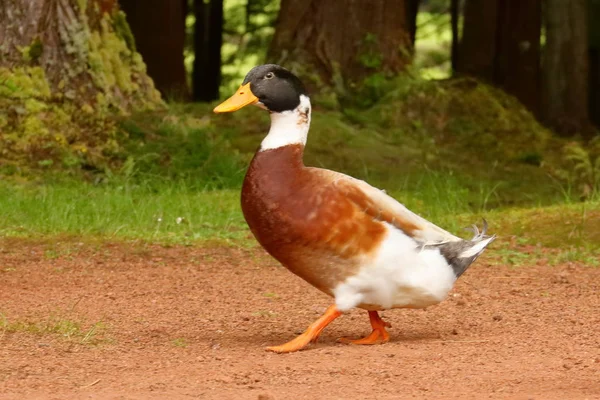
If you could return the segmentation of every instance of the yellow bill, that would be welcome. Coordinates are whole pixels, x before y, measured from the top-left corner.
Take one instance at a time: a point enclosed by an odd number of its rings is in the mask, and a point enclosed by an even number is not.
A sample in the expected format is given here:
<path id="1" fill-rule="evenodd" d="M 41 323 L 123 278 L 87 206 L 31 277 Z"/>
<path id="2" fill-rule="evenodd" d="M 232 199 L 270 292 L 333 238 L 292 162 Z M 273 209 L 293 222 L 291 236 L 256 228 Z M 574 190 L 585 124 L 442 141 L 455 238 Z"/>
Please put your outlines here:
<path id="1" fill-rule="evenodd" d="M 219 113 L 232 112 L 240 109 L 247 105 L 254 104 L 258 102 L 259 100 L 252 92 L 250 89 L 250 82 L 246 84 L 239 87 L 235 94 L 213 109 L 214 113 Z"/>

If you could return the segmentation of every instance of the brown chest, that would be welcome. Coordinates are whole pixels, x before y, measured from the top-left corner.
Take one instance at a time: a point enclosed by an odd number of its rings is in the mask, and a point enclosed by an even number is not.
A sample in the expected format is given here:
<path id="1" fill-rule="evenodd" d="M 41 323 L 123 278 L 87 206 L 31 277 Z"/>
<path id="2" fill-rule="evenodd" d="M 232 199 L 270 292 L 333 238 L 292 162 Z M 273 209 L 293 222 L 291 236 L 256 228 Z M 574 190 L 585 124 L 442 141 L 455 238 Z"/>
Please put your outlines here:
<path id="1" fill-rule="evenodd" d="M 374 250 L 384 234 L 385 229 L 382 224 L 365 215 L 355 204 L 314 170 L 305 168 L 302 164 L 302 149 L 298 146 L 288 146 L 284 148 L 257 153 L 249 168 L 242 190 L 241 204 L 246 221 L 257 240 L 269 253 L 289 269 L 325 292 L 354 272 L 359 266 L 356 260 Z"/>

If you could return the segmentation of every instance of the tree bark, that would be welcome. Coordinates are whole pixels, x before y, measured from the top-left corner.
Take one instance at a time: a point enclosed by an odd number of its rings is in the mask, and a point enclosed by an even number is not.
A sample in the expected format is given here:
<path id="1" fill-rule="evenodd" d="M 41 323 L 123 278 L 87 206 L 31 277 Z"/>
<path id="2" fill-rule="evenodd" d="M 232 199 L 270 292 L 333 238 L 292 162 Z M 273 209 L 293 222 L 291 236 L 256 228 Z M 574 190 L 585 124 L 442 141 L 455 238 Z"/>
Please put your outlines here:
<path id="1" fill-rule="evenodd" d="M 348 88 L 361 83 L 365 77 L 376 72 L 392 75 L 402 71 L 411 60 L 411 42 L 407 17 L 406 1 L 388 0 L 339 0 L 333 1 L 311 0 L 302 1 L 282 0 L 275 33 L 268 55 L 268 60 L 294 69 L 306 78 L 315 78 L 312 83 L 316 86 L 323 83 L 341 85 Z"/>
<path id="2" fill-rule="evenodd" d="M 539 114 L 541 81 L 540 76 L 540 39 L 542 19 L 541 0 L 500 0 L 498 12 L 496 51 L 494 62 L 494 83 L 516 97 L 531 111 L 535 114 Z"/>
<path id="3" fill-rule="evenodd" d="M 568 136 L 587 131 L 589 126 L 588 93 L 588 75 L 589 71 L 588 56 L 587 5 L 587 0 L 573 0 L 566 2 L 559 0 L 545 0 L 546 41 L 543 64 L 543 116 L 545 121 L 558 132 Z"/>
<path id="4" fill-rule="evenodd" d="M 494 77 L 494 63 L 496 52 L 496 38 L 499 0 L 466 0 L 464 10 L 463 31 L 458 50 L 457 65 L 457 71 L 463 74 L 470 75 L 492 82 Z"/>
<path id="5" fill-rule="evenodd" d="M 184 100 L 189 97 L 189 93 L 184 62 L 185 26 L 185 9 L 182 1 L 168 0 L 121 0 L 121 5 L 134 36 L 137 49 L 141 54 L 147 66 L 148 73 L 152 78 L 158 90 L 166 97 Z"/>
<path id="6" fill-rule="evenodd" d="M 519 99 L 531 112 L 538 113 L 540 98 L 540 49 L 541 17 L 541 0 L 491 0 L 487 1 L 477 0 L 467 0 L 465 5 L 463 35 L 455 56 L 457 72 L 477 77 L 502 88 Z M 454 13 L 458 6 L 453 4 Z"/>
<path id="7" fill-rule="evenodd" d="M 458 67 L 458 63 L 459 35 L 459 27 L 460 5 L 460 0 L 451 0 L 450 6 L 451 26 L 451 33 L 452 37 L 451 48 L 451 65 L 453 73 L 457 71 Z"/>
<path id="8" fill-rule="evenodd" d="M 202 0 L 194 0 L 194 11 L 196 18 L 196 23 L 194 29 L 194 44 L 195 54 L 193 74 L 193 93 L 195 101 L 208 102 L 215 100 L 219 98 L 219 90 L 221 79 L 221 54 L 223 22 L 223 0 L 212 0 L 207 4 Z"/>
<path id="9" fill-rule="evenodd" d="M 12 71 L 16 68 L 41 68 L 44 80 L 48 82 L 52 96 L 93 106 L 100 101 L 103 108 L 112 107 L 126 112 L 140 106 L 160 103 L 160 97 L 155 91 L 153 83 L 145 73 L 145 66 L 135 47 L 129 28 L 116 0 L 90 0 L 86 2 L 74 0 L 3 0 L 0 5 L 0 66 Z M 86 9 L 79 8 L 82 3 Z"/>
<path id="10" fill-rule="evenodd" d="M 596 127 L 600 127 L 600 26 L 596 23 L 600 18 L 600 0 L 589 0 L 588 5 L 589 50 L 589 106 L 590 118 L 592 122 Z"/>
<path id="11" fill-rule="evenodd" d="M 407 14 L 407 21 L 408 31 L 410 39 L 411 45 L 411 49 L 414 50 L 415 43 L 416 39 L 417 25 L 417 18 L 420 4 L 420 0 L 406 0 Z"/>

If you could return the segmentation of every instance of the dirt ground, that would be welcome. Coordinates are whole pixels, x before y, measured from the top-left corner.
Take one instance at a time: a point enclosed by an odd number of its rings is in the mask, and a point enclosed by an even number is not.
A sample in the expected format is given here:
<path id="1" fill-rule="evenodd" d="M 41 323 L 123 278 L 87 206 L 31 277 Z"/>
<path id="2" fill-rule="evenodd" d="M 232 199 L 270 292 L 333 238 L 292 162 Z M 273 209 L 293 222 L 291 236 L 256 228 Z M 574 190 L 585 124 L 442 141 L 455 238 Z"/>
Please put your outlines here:
<path id="1" fill-rule="evenodd" d="M 447 301 L 426 310 L 391 310 L 382 314 L 392 324 L 390 344 L 371 346 L 353 346 L 336 343 L 338 336 L 362 336 L 370 332 L 367 313 L 358 309 L 343 316 L 325 330 L 318 344 L 298 353 L 279 355 L 264 351 L 266 345 L 281 344 L 299 333 L 328 307 L 331 300 L 288 272 L 258 250 L 133 245 L 47 244 L 4 241 L 0 245 L 0 399 L 399 399 L 410 398 L 437 399 L 600 399 L 600 269 L 574 264 L 512 268 L 486 264 L 485 254 L 459 281 Z M 63 327 L 81 323 L 79 330 L 69 331 Z"/>

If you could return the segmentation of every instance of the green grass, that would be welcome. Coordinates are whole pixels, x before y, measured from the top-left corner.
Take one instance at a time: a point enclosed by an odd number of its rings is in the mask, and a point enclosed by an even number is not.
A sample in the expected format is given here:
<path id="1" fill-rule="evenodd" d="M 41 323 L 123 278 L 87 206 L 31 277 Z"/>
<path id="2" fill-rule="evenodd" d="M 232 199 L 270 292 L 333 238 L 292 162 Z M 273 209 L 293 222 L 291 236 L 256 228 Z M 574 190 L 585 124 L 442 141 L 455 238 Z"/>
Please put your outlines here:
<path id="1" fill-rule="evenodd" d="M 0 236 L 29 237 L 66 235 L 112 239 L 142 239 L 147 241 L 184 243 L 201 240 L 232 240 L 243 239 L 247 234 L 239 206 L 239 192 L 232 190 L 208 191 L 192 191 L 183 184 L 164 185 L 160 190 L 155 187 L 93 185 L 73 182 L 69 184 L 58 184 L 39 186 L 28 186 L 0 185 Z"/>
<path id="2" fill-rule="evenodd" d="M 79 239 L 124 240 L 137 239 L 148 242 L 183 244 L 215 242 L 237 245 L 254 245 L 239 206 L 239 190 L 196 191 L 175 183 L 171 186 L 157 187 L 93 185 L 80 183 L 28 187 L 0 184 L 0 236 L 34 238 L 38 237 L 71 236 Z M 599 256 L 597 245 L 600 241 L 600 202 L 565 204 L 541 207 L 489 210 L 484 206 L 488 193 L 481 193 L 479 202 L 471 206 L 463 201 L 466 189 L 459 186 L 459 182 L 446 176 L 432 174 L 429 179 L 414 185 L 412 190 L 394 191 L 390 193 L 416 212 L 443 227 L 461 236 L 469 236 L 461 229 L 473 223 L 480 224 L 482 216 L 490 222 L 490 231 L 500 236 L 495 246 L 508 263 L 519 264 L 536 252 L 522 249 L 528 246 L 559 249 L 560 253 L 553 253 L 556 259 L 577 260 Z M 45 254 L 45 258 L 52 259 L 70 255 L 50 247 Z"/>
<path id="3" fill-rule="evenodd" d="M 154 183 L 148 186 L 136 184 L 94 184 L 72 181 L 63 183 L 19 185 L 5 183 L 0 185 L 0 236 L 10 237 L 71 236 L 110 239 L 139 239 L 152 242 L 188 243 L 213 240 L 242 242 L 251 235 L 242 216 L 239 201 L 239 189 L 205 190 L 190 188 L 185 181 Z M 389 193 L 426 218 L 448 225 L 448 229 L 457 228 L 453 217 L 459 214 L 485 212 L 487 199 L 492 190 L 488 189 L 472 194 L 457 178 L 447 175 L 431 172 L 420 179 L 407 179 L 388 189 Z M 45 255 L 49 259 L 65 256 L 51 249 Z M 465 200 L 470 198 L 474 201 L 471 205 Z"/>
<path id="4" fill-rule="evenodd" d="M 77 342 L 81 344 L 98 344 L 104 340 L 104 334 L 106 327 L 102 321 L 91 324 L 85 324 L 77 320 L 62 317 L 58 315 L 51 314 L 47 318 L 39 320 L 27 319 L 20 319 L 12 320 L 2 313 L 0 313 L 0 333 L 4 334 L 9 333 L 27 333 L 42 336 L 51 336 L 58 337 L 63 339 Z"/>

